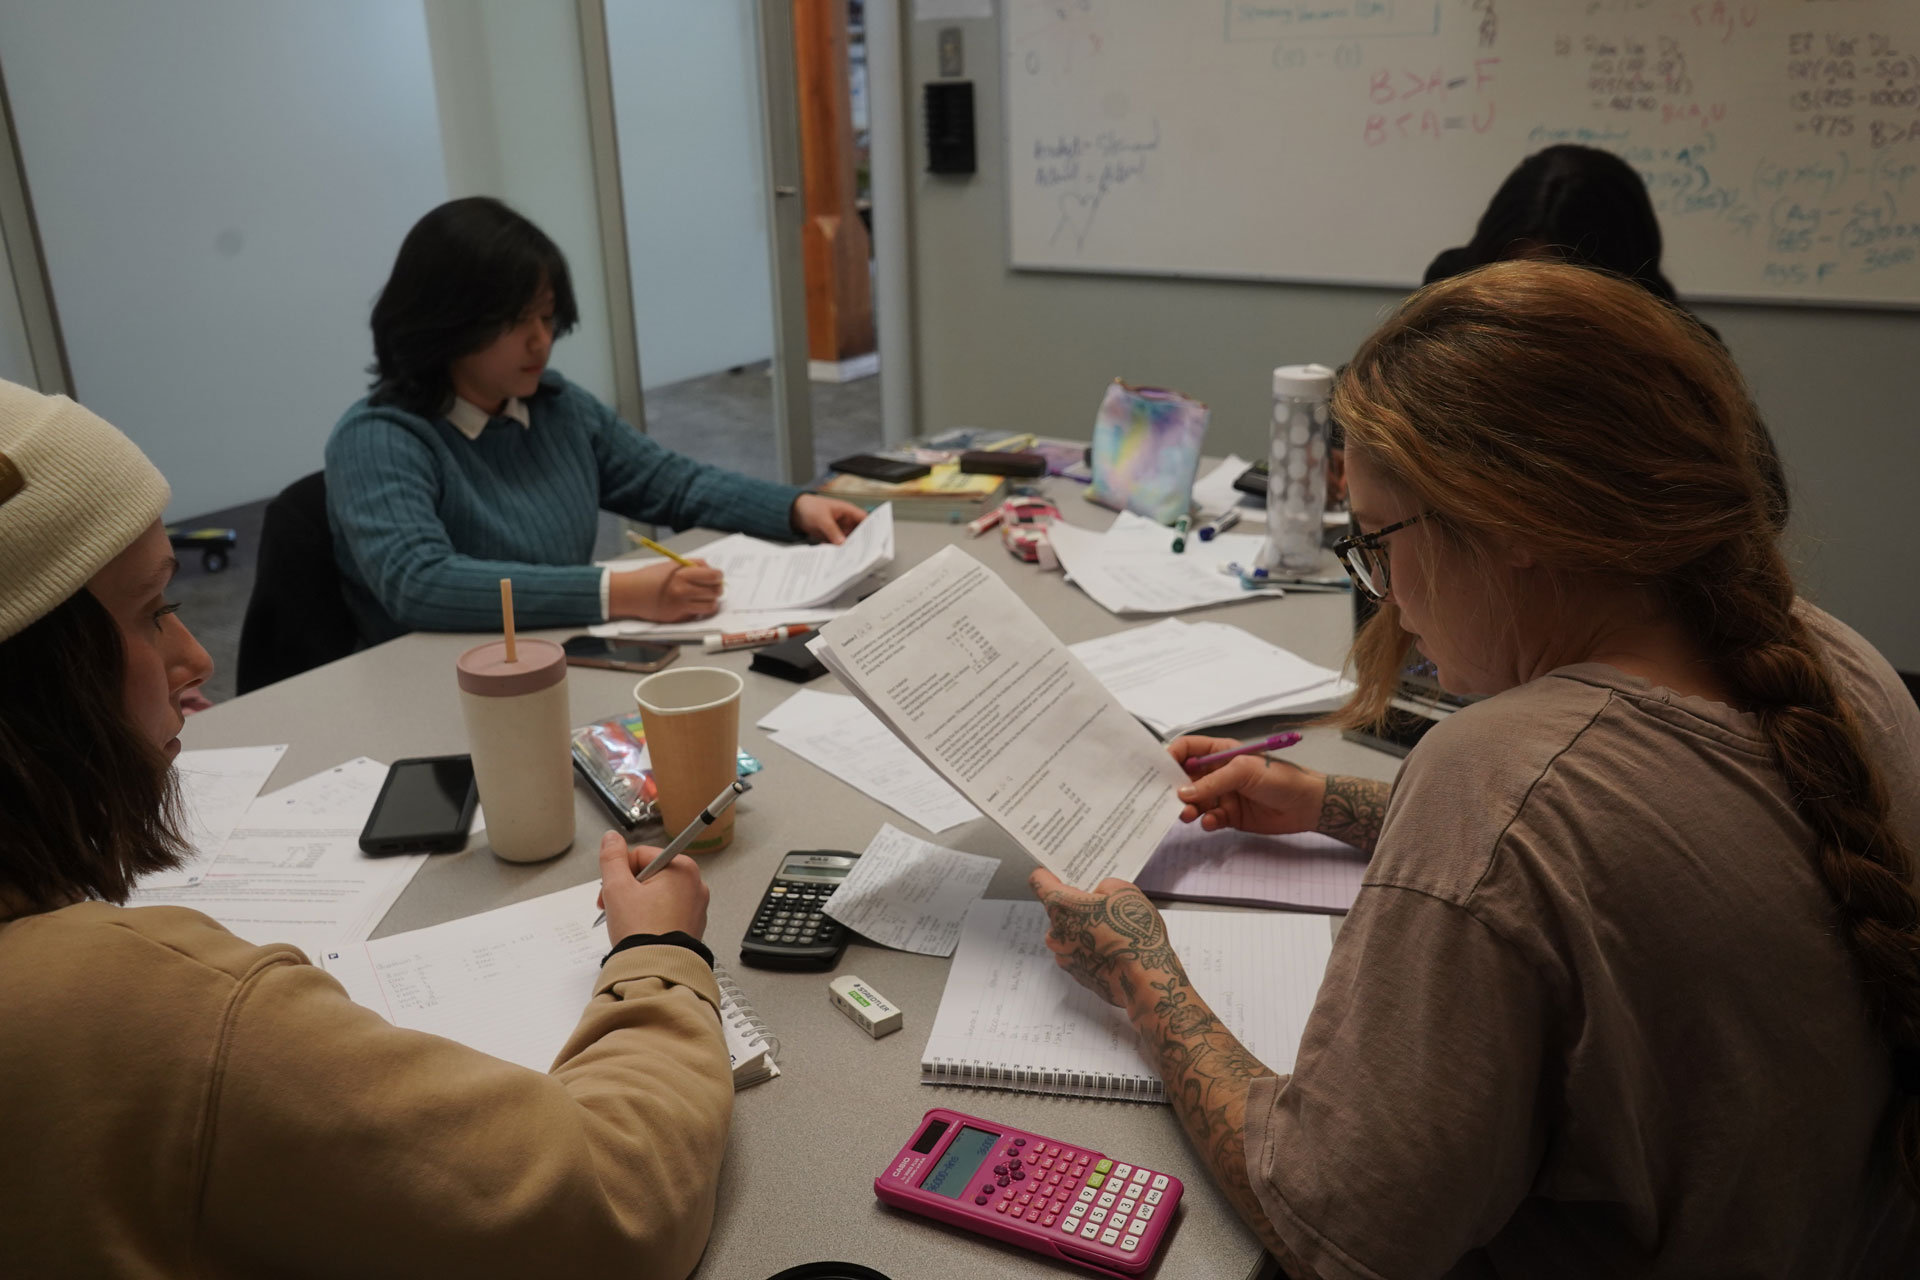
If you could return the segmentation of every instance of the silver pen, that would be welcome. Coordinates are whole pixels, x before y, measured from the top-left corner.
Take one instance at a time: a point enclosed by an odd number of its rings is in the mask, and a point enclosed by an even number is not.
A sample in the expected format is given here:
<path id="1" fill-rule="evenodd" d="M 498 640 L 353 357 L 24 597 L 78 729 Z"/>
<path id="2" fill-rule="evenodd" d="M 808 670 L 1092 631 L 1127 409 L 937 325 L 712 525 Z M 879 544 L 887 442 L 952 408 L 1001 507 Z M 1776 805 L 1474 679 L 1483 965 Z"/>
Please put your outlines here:
<path id="1" fill-rule="evenodd" d="M 662 870 L 730 807 L 740 795 L 751 789 L 751 784 L 743 780 L 735 780 L 724 790 L 635 876 L 635 883 L 643 883 Z M 593 923 L 598 926 L 605 922 L 607 913 L 603 910 Z"/>

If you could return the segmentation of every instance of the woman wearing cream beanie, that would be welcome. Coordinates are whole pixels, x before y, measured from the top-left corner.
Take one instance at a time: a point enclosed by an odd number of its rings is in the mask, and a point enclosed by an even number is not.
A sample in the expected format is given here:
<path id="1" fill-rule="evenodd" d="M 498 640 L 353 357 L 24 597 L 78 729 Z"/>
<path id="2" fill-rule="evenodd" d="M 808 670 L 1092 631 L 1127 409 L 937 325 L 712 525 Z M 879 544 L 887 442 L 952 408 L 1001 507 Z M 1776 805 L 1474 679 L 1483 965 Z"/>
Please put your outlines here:
<path id="1" fill-rule="evenodd" d="M 593 998 L 553 1074 L 532 1072 L 439 1038 L 392 1028 L 289 946 L 253 946 L 199 913 L 179 907 L 119 908 L 142 872 L 175 865 L 183 846 L 171 778 L 183 697 L 207 677 L 211 664 L 164 597 L 175 563 L 159 518 L 170 494 L 163 478 L 124 435 L 75 403 L 0 382 L 0 1151 L 0 1270 L 10 1275 L 460 1275 L 601 1274 L 683 1277 L 699 1259 L 710 1225 L 733 1093 L 712 972 L 695 951 L 648 936 L 703 930 L 708 893 L 689 859 L 639 886 L 627 846 L 615 836 L 601 851 L 610 929 L 627 942 L 604 962 Z"/>

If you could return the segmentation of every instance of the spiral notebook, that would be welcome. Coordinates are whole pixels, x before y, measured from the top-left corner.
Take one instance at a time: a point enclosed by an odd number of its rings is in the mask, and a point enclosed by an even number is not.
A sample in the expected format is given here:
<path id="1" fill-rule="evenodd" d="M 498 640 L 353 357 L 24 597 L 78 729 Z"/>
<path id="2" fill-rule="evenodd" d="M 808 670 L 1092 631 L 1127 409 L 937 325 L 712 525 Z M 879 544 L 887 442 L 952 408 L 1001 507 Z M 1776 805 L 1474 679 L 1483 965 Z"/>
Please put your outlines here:
<path id="1" fill-rule="evenodd" d="M 350 997 L 398 1026 L 436 1034 L 543 1073 L 548 1070 L 576 1025 L 594 986 L 607 945 L 605 931 L 592 926 L 598 881 L 480 914 L 321 953 L 322 965 L 345 986 Z M 736 1090 L 777 1076 L 778 1043 L 729 974 L 715 967 L 722 998 L 720 1012 Z"/>
<path id="2" fill-rule="evenodd" d="M 970 909 L 922 1061 L 922 1082 L 1139 1101 L 1165 1101 L 1163 1084 L 1124 1014 L 1081 986 L 1057 966 L 1044 944 L 1047 922 L 1044 907 L 1033 901 L 982 900 Z M 1333 945 L 1327 917 L 1274 913 L 1168 911 L 1163 914 L 1171 940 L 1200 996 L 1260 1061 L 1276 1072 L 1289 1073 Z"/>

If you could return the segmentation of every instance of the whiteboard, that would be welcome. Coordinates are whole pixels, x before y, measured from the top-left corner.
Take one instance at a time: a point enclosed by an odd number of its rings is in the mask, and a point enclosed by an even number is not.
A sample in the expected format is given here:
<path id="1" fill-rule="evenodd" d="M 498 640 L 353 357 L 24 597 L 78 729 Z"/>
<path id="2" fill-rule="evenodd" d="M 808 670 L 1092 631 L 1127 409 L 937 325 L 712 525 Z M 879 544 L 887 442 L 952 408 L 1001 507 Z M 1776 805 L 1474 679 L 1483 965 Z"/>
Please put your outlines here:
<path id="1" fill-rule="evenodd" d="M 1496 187 L 1524 156 L 1554 142 L 1575 142 L 1615 151 L 1645 177 L 1663 228 L 1666 272 L 1685 297 L 1920 305 L 1920 0 L 1018 0 L 1003 0 L 1010 260 L 1018 268 L 1289 279 L 1402 287 L 1414 284 L 1440 249 L 1465 243 Z"/>

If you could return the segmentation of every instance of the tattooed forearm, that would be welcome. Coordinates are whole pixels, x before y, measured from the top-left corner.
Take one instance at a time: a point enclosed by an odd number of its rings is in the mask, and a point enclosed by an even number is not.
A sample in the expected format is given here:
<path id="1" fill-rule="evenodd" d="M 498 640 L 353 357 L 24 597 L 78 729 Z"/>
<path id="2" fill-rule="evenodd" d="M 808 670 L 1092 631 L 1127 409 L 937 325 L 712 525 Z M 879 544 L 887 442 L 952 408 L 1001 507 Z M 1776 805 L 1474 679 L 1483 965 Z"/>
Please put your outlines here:
<path id="1" fill-rule="evenodd" d="M 1374 850 L 1379 836 L 1391 790 L 1389 783 L 1372 779 L 1335 775 L 1329 775 L 1326 780 L 1325 797 L 1317 826 L 1319 832 L 1370 853 Z"/>
<path id="2" fill-rule="evenodd" d="M 1048 946 L 1075 979 L 1126 1010 L 1158 1070 L 1182 1124 L 1214 1177 L 1241 1217 L 1292 1275 L 1308 1280 L 1312 1273 L 1299 1265 L 1276 1236 L 1250 1186 L 1243 1133 L 1250 1081 L 1271 1073 L 1227 1030 L 1195 991 L 1167 936 L 1164 920 L 1137 886 L 1127 885 L 1091 895 L 1060 885 L 1040 894 L 1050 918 Z"/>
<path id="3" fill-rule="evenodd" d="M 1192 988 L 1182 970 L 1152 975 L 1150 986 L 1159 996 L 1149 1009 L 1135 1010 L 1135 1025 L 1159 1069 L 1175 1112 L 1221 1191 L 1290 1276 L 1305 1278 L 1312 1275 L 1280 1241 L 1253 1191 L 1246 1156 L 1244 1130 L 1248 1089 L 1255 1078 L 1275 1074 L 1261 1064 L 1217 1018 Z"/>

